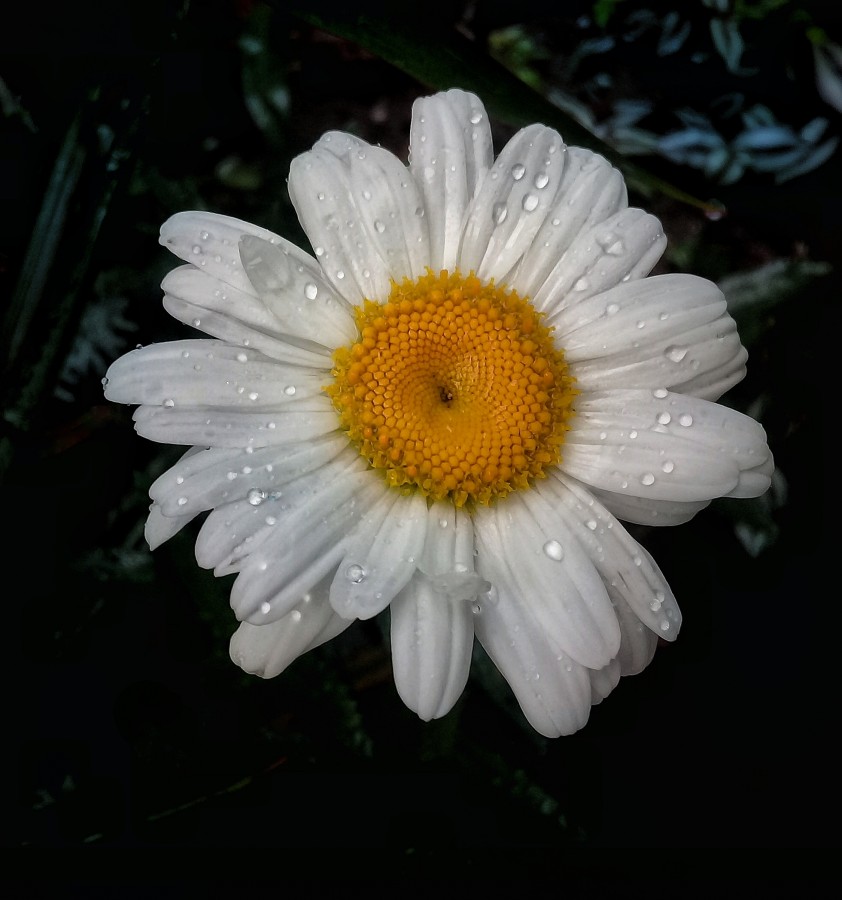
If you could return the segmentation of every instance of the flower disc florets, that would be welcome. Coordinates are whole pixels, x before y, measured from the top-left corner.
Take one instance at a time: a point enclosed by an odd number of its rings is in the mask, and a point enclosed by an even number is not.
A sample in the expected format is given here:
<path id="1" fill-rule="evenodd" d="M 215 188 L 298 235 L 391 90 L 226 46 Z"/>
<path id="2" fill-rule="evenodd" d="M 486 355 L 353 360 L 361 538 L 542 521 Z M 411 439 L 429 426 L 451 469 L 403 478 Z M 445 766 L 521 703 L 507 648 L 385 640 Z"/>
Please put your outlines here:
<path id="1" fill-rule="evenodd" d="M 469 502 L 486 504 L 543 476 L 546 467 L 558 463 L 576 392 L 561 350 L 555 349 L 551 334 L 529 302 L 511 290 L 456 272 L 428 273 L 420 278 L 395 284 L 386 303 L 367 301 L 355 311 L 360 340 L 335 352 L 334 383 L 327 388 L 347 433 L 374 468 L 384 471 L 390 486 L 412 485 L 436 500 L 448 498 L 459 508 Z"/>

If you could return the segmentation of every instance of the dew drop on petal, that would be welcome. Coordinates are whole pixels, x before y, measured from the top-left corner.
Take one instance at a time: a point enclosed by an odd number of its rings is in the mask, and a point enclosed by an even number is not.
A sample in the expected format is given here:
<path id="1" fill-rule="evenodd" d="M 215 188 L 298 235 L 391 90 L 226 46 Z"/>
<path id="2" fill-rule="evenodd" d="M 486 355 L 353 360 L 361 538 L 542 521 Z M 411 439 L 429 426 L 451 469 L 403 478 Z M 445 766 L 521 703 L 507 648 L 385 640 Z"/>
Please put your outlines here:
<path id="1" fill-rule="evenodd" d="M 536 194 L 528 193 L 523 197 L 522 204 L 522 208 L 528 212 L 534 211 L 540 202 Z"/>
<path id="2" fill-rule="evenodd" d="M 620 307 L 617 303 L 609 303 L 606 307 L 606 314 L 611 315 L 615 314 L 619 311 Z"/>
<path id="3" fill-rule="evenodd" d="M 534 180 L 534 184 L 537 189 L 542 189 L 546 187 L 549 181 L 549 175 L 545 172 L 541 172 L 536 175 Z"/>
<path id="4" fill-rule="evenodd" d="M 583 278 L 578 279 L 573 286 L 573 290 L 579 292 L 589 289 L 590 283 L 587 278 L 581 277 Z"/>
<path id="5" fill-rule="evenodd" d="M 260 607 L 260 611 L 263 615 L 267 615 L 271 610 L 271 604 L 268 602 L 263 602 Z"/>
<path id="6" fill-rule="evenodd" d="M 671 362 L 679 363 L 684 359 L 687 353 L 687 348 L 679 345 L 671 345 L 664 350 L 664 354 Z"/>
<path id="7" fill-rule="evenodd" d="M 375 220 L 374 223 L 375 230 L 380 234 L 384 233 L 386 227 L 384 223 L 380 220 Z"/>
<path id="8" fill-rule="evenodd" d="M 293 610 L 290 614 L 291 621 L 296 623 L 300 622 L 302 618 L 302 613 L 298 610 Z"/>
<path id="9" fill-rule="evenodd" d="M 248 491 L 247 497 L 249 504 L 256 506 L 260 505 L 266 498 L 265 492 L 258 488 L 254 488 Z"/>
<path id="10" fill-rule="evenodd" d="M 296 392 L 296 387 L 293 385 L 287 385 L 283 390 L 284 394 L 288 396 L 293 396 Z"/>
<path id="11" fill-rule="evenodd" d="M 173 408 L 175 405 L 175 401 L 172 399 L 165 399 L 163 402 L 163 406 L 166 408 Z"/>
<path id="12" fill-rule="evenodd" d="M 241 352 L 236 355 L 236 360 L 239 362 L 246 362 L 248 359 L 247 353 Z"/>
<path id="13" fill-rule="evenodd" d="M 177 503 L 179 506 L 183 506 L 187 504 L 188 503 L 188 499 L 186 496 L 182 496 L 178 498 Z"/>
<path id="14" fill-rule="evenodd" d="M 492 211 L 492 220 L 497 225 L 502 224 L 505 220 L 507 216 L 507 205 L 503 202 L 499 202 L 494 205 Z"/>
<path id="15" fill-rule="evenodd" d="M 476 111 L 471 115 L 470 120 L 471 124 L 477 125 L 481 122 L 483 118 L 481 112 Z"/>
<path id="16" fill-rule="evenodd" d="M 673 461 L 667 460 L 662 463 L 661 467 L 662 471 L 668 474 L 674 471 L 675 465 Z"/>
<path id="17" fill-rule="evenodd" d="M 512 166 L 511 173 L 514 180 L 516 181 L 520 180 L 523 176 L 525 172 L 525 167 L 522 163 L 517 163 Z"/>
<path id="18" fill-rule="evenodd" d="M 671 420 L 671 416 L 668 412 L 664 412 L 658 413 L 657 420 L 660 425 L 668 425 Z"/>
<path id="19" fill-rule="evenodd" d="M 543 553 L 549 558 L 555 561 L 560 561 L 563 557 L 563 549 L 561 544 L 555 540 L 548 540 L 543 546 Z"/>
<path id="20" fill-rule="evenodd" d="M 690 427 L 693 423 L 693 417 L 689 414 L 682 414 L 678 420 L 680 425 L 684 427 Z"/>
<path id="21" fill-rule="evenodd" d="M 641 483 L 646 486 L 649 486 L 653 484 L 655 480 L 654 474 L 647 472 L 642 475 L 640 479 Z"/>
<path id="22" fill-rule="evenodd" d="M 663 621 L 660 623 L 660 627 L 661 631 L 665 632 L 669 631 L 670 627 L 670 623 L 667 621 Z"/>
<path id="23" fill-rule="evenodd" d="M 348 580 L 354 584 L 359 584 L 365 579 L 366 575 L 365 569 L 361 566 L 357 564 L 350 564 L 345 571 L 345 575 Z"/>
<path id="24" fill-rule="evenodd" d="M 309 300 L 313 300 L 317 297 L 318 291 L 317 285 L 311 282 L 306 284 L 304 289 L 305 297 Z"/>

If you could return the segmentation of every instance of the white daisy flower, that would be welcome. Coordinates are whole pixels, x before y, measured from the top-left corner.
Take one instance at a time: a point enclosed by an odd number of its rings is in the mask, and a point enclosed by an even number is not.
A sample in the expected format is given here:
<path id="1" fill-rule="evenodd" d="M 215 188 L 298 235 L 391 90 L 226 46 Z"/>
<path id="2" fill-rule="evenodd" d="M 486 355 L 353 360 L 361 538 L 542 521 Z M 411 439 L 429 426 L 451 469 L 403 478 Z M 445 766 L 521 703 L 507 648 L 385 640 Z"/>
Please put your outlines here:
<path id="1" fill-rule="evenodd" d="M 658 219 L 628 206 L 624 179 L 602 157 L 565 144 L 553 129 L 537 124 L 518 132 L 495 160 L 487 115 L 477 96 L 453 89 L 414 103 L 409 164 L 350 135 L 332 132 L 292 162 L 288 189 L 315 256 L 255 225 L 202 211 L 176 214 L 161 228 L 161 242 L 186 263 L 163 280 L 167 311 L 215 338 L 150 345 L 119 358 L 107 372 L 107 398 L 136 405 L 136 431 L 151 440 L 191 446 L 183 458 L 152 485 L 147 537 L 154 549 L 200 513 L 210 511 L 197 538 L 196 560 L 219 575 L 236 573 L 230 601 L 241 624 L 231 640 L 231 656 L 244 670 L 272 678 L 305 652 L 389 607 L 395 682 L 402 700 L 424 720 L 445 716 L 466 685 L 475 635 L 505 677 L 532 726 L 547 737 L 575 732 L 623 675 L 640 672 L 652 658 L 658 637 L 674 640 L 681 621 L 675 598 L 655 562 L 617 520 L 666 526 L 688 520 L 715 497 L 753 497 L 767 490 L 774 464 L 758 423 L 713 401 L 744 376 L 746 355 L 718 288 L 690 274 L 647 277 L 666 243 Z"/>

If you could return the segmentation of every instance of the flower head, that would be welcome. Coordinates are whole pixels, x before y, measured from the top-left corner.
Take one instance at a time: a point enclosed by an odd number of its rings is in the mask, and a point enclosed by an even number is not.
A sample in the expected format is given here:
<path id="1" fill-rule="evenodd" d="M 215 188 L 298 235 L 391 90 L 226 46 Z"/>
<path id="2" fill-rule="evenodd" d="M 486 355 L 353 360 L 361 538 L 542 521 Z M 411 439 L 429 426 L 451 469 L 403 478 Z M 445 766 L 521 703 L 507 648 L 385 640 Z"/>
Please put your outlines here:
<path id="1" fill-rule="evenodd" d="M 167 311 L 214 337 L 148 346 L 118 359 L 107 372 L 107 397 L 136 405 L 136 429 L 148 439 L 191 446 L 183 458 L 152 485 L 147 537 L 153 549 L 201 512 L 209 511 L 195 546 L 198 562 L 220 574 L 237 573 L 230 600 L 241 624 L 231 640 L 231 658 L 249 672 L 274 677 L 301 654 L 389 607 L 395 680 L 402 700 L 425 720 L 447 714 L 466 685 L 475 635 L 506 678 L 531 724 L 548 737 L 574 732 L 623 675 L 639 672 L 651 660 L 658 637 L 674 640 L 681 621 L 675 599 L 656 564 L 618 520 L 662 526 L 686 521 L 715 498 L 756 496 L 767 489 L 773 466 L 763 430 L 754 420 L 713 402 L 744 376 L 746 357 L 720 291 L 708 281 L 688 275 L 647 276 L 666 243 L 658 220 L 628 205 L 623 179 L 602 157 L 564 144 L 555 130 L 536 124 L 517 133 L 494 160 L 487 113 L 476 96 L 454 89 L 415 102 L 408 168 L 390 153 L 346 134 L 330 133 L 292 163 L 288 189 L 315 256 L 259 227 L 218 215 L 192 211 L 175 215 L 162 226 L 161 242 L 187 263 L 163 280 Z"/>

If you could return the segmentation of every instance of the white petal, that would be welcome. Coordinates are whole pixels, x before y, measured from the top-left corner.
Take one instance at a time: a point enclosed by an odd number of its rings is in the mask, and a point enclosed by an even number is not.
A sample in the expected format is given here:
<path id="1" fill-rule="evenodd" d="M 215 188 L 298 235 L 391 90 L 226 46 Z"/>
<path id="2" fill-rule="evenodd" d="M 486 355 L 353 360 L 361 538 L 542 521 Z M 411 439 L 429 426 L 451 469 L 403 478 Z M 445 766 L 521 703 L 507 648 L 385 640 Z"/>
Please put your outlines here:
<path id="1" fill-rule="evenodd" d="M 355 305 L 364 299 L 385 300 L 390 293 L 389 270 L 366 230 L 365 222 L 356 204 L 348 167 L 339 157 L 317 145 L 314 149 L 295 158 L 290 166 L 289 193 L 302 226 L 313 246 L 323 271 L 338 293 Z M 368 149 L 358 149 L 357 153 L 367 154 Z"/>
<path id="2" fill-rule="evenodd" d="M 658 638 L 655 632 L 644 625 L 624 599 L 609 588 L 621 631 L 621 644 L 616 660 L 619 664 L 621 676 L 637 675 L 651 662 L 657 646 Z"/>
<path id="3" fill-rule="evenodd" d="M 556 131 L 541 125 L 532 125 L 518 132 L 504 148 L 485 179 L 467 215 L 458 265 L 463 272 L 474 271 L 484 280 L 501 280 L 509 273 L 532 243 L 550 208 L 560 184 L 565 155 L 565 145 Z"/>
<path id="4" fill-rule="evenodd" d="M 493 153 L 490 128 L 483 105 L 475 95 L 456 89 L 416 100 L 413 106 L 410 142 L 410 170 L 421 190 L 430 243 L 429 267 L 435 272 L 456 267 L 465 213 L 493 161 Z"/>
<path id="5" fill-rule="evenodd" d="M 654 217 L 638 209 L 628 208 L 615 214 L 602 223 L 579 235 L 564 253 L 533 298 L 533 305 L 540 311 L 547 312 L 548 324 L 554 325 L 556 316 L 566 308 L 623 282 L 641 278 L 648 274 L 665 249 L 666 241 L 660 222 Z"/>
<path id="6" fill-rule="evenodd" d="M 588 673 L 591 685 L 592 697 L 591 701 L 593 705 L 597 705 L 603 701 L 613 690 L 619 682 L 621 675 L 621 668 L 618 660 L 614 659 L 609 664 L 598 670 L 589 669 Z"/>
<path id="7" fill-rule="evenodd" d="M 472 517 L 462 509 L 458 509 L 448 502 L 436 502 L 429 508 L 424 549 L 417 568 L 428 577 L 436 591 L 452 600 L 469 600 L 488 589 L 488 585 L 475 573 L 475 547 Z"/>
<path id="8" fill-rule="evenodd" d="M 548 737 L 571 734 L 583 727 L 588 719 L 591 702 L 591 692 L 588 669 L 561 653 L 550 643 L 545 626 L 535 615 L 533 606 L 526 603 L 519 592 L 509 592 L 509 585 L 493 586 L 474 619 L 475 633 L 488 654 L 511 687 L 528 721 L 540 733 Z"/>
<path id="9" fill-rule="evenodd" d="M 391 642 L 395 683 L 399 694 L 406 705 L 426 721 L 441 717 L 450 711 L 464 689 L 469 673 L 473 640 L 473 616 L 469 602 L 448 597 L 437 591 L 430 580 L 417 571 L 408 584 L 391 602 Z"/>
<path id="10" fill-rule="evenodd" d="M 356 524 L 387 488 L 385 484 L 361 468 L 349 452 L 314 473 L 306 475 L 286 487 L 275 502 L 265 503 L 261 509 L 263 516 L 271 515 L 275 522 L 262 530 L 269 535 L 239 563 L 239 574 L 232 588 L 230 600 L 237 617 L 259 624 L 285 615 L 301 593 L 309 591 L 322 578 L 335 571 Z"/>
<path id="11" fill-rule="evenodd" d="M 330 601 L 334 609 L 346 618 L 371 618 L 387 606 L 406 585 L 416 570 L 423 549 L 427 523 L 427 500 L 418 492 L 406 498 L 390 488 L 390 494 L 383 499 L 358 526 L 356 532 L 349 537 L 345 554 L 331 586 Z"/>
<path id="12" fill-rule="evenodd" d="M 160 232 L 160 243 L 170 249 L 174 254 L 210 275 L 246 293 L 255 293 L 244 271 L 240 260 L 238 246 L 243 235 L 252 235 L 279 245 L 295 259 L 304 263 L 310 259 L 306 253 L 280 236 L 250 223 L 230 217 L 198 211 L 176 213 L 162 225 Z"/>
<path id="13" fill-rule="evenodd" d="M 260 412 L 208 408 L 202 409 L 161 406 L 140 406 L 134 413 L 135 427 L 138 434 L 151 440 L 165 443 L 254 450 L 266 446 L 287 445 L 315 439 L 338 429 L 338 419 L 327 397 L 316 397 L 301 404 L 294 402 L 286 404 L 281 411 L 267 410 Z"/>
<path id="14" fill-rule="evenodd" d="M 323 278 L 321 270 L 315 263 L 305 264 L 291 257 L 286 250 L 258 237 L 247 235 L 240 240 L 239 253 L 246 273 L 260 299 L 275 318 L 284 334 L 329 348 L 343 345 L 356 336 L 356 328 L 348 304 Z"/>
<path id="15" fill-rule="evenodd" d="M 521 597 L 535 619 L 542 627 L 551 646 L 586 666 L 599 669 L 616 655 L 620 640 L 619 629 L 604 586 L 594 566 L 570 532 L 565 522 L 545 503 L 540 509 L 526 503 L 525 495 L 510 495 L 504 504 L 477 510 L 474 521 L 478 551 L 477 566 L 480 575 L 497 588 L 502 600 L 513 595 Z"/>
<path id="16" fill-rule="evenodd" d="M 534 297 L 540 290 L 559 259 L 578 235 L 627 207 L 627 194 L 622 175 L 601 156 L 583 148 L 567 147 L 560 185 L 549 211 L 534 240 L 524 256 L 511 286 L 523 296 Z"/>
<path id="17" fill-rule="evenodd" d="M 327 376 L 325 372 L 277 362 L 250 348 L 246 349 L 214 340 L 185 340 L 148 345 L 127 353 L 112 364 L 106 375 L 105 397 L 117 403 L 180 406 L 262 409 L 269 407 L 278 409 L 294 402 L 301 408 L 302 403 L 317 398 L 318 403 L 307 408 L 323 409 L 322 389 Z"/>
<path id="18" fill-rule="evenodd" d="M 250 674 L 256 674 L 264 678 L 273 678 L 285 670 L 293 661 L 306 652 L 333 638 L 353 623 L 336 615 L 327 600 L 327 581 L 315 588 L 310 596 L 301 602 L 281 619 L 262 625 L 254 625 L 247 622 L 241 623 L 231 639 L 229 651 L 232 661 Z"/>
<path id="19" fill-rule="evenodd" d="M 588 490 L 596 498 L 617 518 L 627 522 L 646 525 L 661 526 L 679 525 L 691 520 L 696 514 L 708 506 L 711 501 L 684 502 L 635 497 L 602 490 L 589 486 Z"/>
<path id="20" fill-rule="evenodd" d="M 214 448 L 205 450 L 188 460 L 182 460 L 158 478 L 149 489 L 150 497 L 159 503 L 165 515 L 190 515 L 235 501 L 247 499 L 256 506 L 290 482 L 325 465 L 349 447 L 345 435 L 337 433 L 311 442 L 296 444 L 281 452 L 277 447 L 262 448 L 250 454 L 240 450 Z"/>
<path id="21" fill-rule="evenodd" d="M 615 518 L 579 484 L 555 469 L 547 479 L 540 482 L 532 494 L 551 506 L 557 516 L 564 521 L 572 538 L 583 546 L 604 583 L 612 601 L 624 600 L 644 624 L 667 640 L 675 640 L 681 623 L 681 614 L 673 594 L 662 573 L 646 551 L 635 541 Z M 569 549 L 565 543 L 564 553 Z"/>
<path id="22" fill-rule="evenodd" d="M 159 504 L 153 502 L 150 506 L 149 512 L 144 529 L 144 537 L 151 550 L 154 550 L 177 533 L 194 518 L 197 513 L 181 516 L 170 516 L 164 515 Z"/>
<path id="23" fill-rule="evenodd" d="M 742 472 L 762 473 L 770 457 L 762 426 L 748 417 L 715 403 L 658 389 L 654 391 L 622 390 L 584 394 L 576 400 L 576 414 L 564 445 L 562 468 L 579 480 L 598 488 L 639 497 L 678 501 L 702 501 L 726 495 L 742 484 Z"/>
<path id="24" fill-rule="evenodd" d="M 239 346 L 250 347 L 272 358 L 285 363 L 327 369 L 331 366 L 330 353 L 320 345 L 295 346 L 296 338 L 291 339 L 282 334 L 280 322 L 272 315 L 260 299 L 252 294 L 238 289 L 191 266 L 182 266 L 169 273 L 162 282 L 162 288 L 166 293 L 163 303 L 166 310 L 176 319 L 215 337 Z"/>
<path id="25" fill-rule="evenodd" d="M 363 152 L 351 154 L 349 176 L 356 204 L 369 239 L 373 243 L 391 278 L 399 283 L 404 277 L 417 278 L 423 275 L 430 262 L 429 235 L 421 193 L 409 170 L 394 155 L 379 147 L 369 147 Z"/>
<path id="26" fill-rule="evenodd" d="M 664 387 L 698 396 L 700 392 L 709 393 L 743 373 L 746 354 L 741 345 L 733 319 L 728 315 L 724 296 L 712 282 L 691 275 L 661 275 L 626 283 L 567 307 L 557 314 L 554 321 L 567 360 L 581 390 L 603 390 L 613 387 Z"/>

